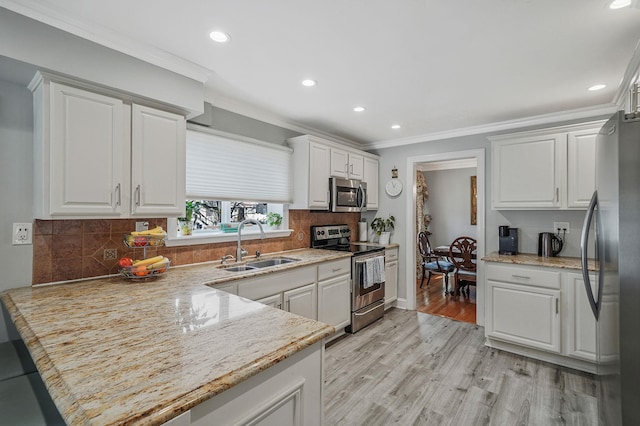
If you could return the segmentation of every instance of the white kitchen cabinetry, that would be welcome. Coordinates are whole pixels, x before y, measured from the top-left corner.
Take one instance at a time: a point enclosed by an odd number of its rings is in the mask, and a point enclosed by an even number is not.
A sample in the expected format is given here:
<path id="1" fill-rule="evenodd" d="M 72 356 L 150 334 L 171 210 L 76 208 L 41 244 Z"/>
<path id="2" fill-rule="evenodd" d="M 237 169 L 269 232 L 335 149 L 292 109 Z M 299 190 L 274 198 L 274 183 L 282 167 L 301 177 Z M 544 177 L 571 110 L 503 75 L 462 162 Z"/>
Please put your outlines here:
<path id="1" fill-rule="evenodd" d="M 100 89 L 60 77 L 55 77 L 45 73 L 38 73 L 29 86 L 34 96 L 34 212 L 36 218 L 118 218 L 139 216 L 160 217 L 183 214 L 185 185 L 185 120 L 183 116 L 132 103 L 117 92 Z"/>
<path id="2" fill-rule="evenodd" d="M 351 261 L 349 258 L 323 263 L 318 266 L 318 320 L 335 327 L 337 332 L 334 338 L 344 333 L 344 328 L 350 324 L 351 318 L 351 310 L 350 306 L 351 298 L 350 282 L 351 276 Z"/>
<path id="3" fill-rule="evenodd" d="M 337 148 L 331 148 L 331 176 L 347 179 L 352 179 L 363 180 L 364 159 L 363 155 Z"/>
<path id="4" fill-rule="evenodd" d="M 593 122 L 579 125 L 560 127 L 529 132 L 491 137 L 492 145 L 492 209 L 586 209 L 595 185 L 595 138 L 603 122 Z"/>
<path id="5" fill-rule="evenodd" d="M 282 293 L 277 294 L 254 300 L 255 301 L 274 308 L 281 309 L 282 309 Z"/>
<path id="6" fill-rule="evenodd" d="M 363 180 L 367 185 L 367 210 L 377 210 L 379 206 L 379 196 L 378 192 L 379 188 L 379 162 L 377 158 L 369 157 L 364 157 L 363 168 Z"/>
<path id="7" fill-rule="evenodd" d="M 363 151 L 352 150 L 333 142 L 309 135 L 303 135 L 286 140 L 294 150 L 293 159 L 293 203 L 289 207 L 293 209 L 327 210 L 329 206 L 329 180 L 331 176 L 343 178 L 362 180 L 367 183 L 368 197 L 368 209 L 378 209 L 378 157 Z"/>
<path id="8" fill-rule="evenodd" d="M 488 263 L 486 269 L 487 307 L 485 321 L 485 332 L 489 346 L 557 364 L 590 372 L 595 372 L 595 322 L 586 297 L 581 274 L 576 271 L 570 272 L 566 270 L 522 265 L 511 265 Z"/>
<path id="9" fill-rule="evenodd" d="M 283 292 L 283 310 L 311 319 L 317 319 L 317 287 L 315 282 L 314 282 L 305 286 Z"/>
<path id="10" fill-rule="evenodd" d="M 398 248 L 390 248 L 385 250 L 385 275 L 386 279 L 385 286 L 385 308 L 387 309 L 395 305 L 397 300 L 398 288 Z"/>
<path id="11" fill-rule="evenodd" d="M 596 321 L 588 301 L 584 285 L 584 280 L 582 274 L 576 273 L 566 273 L 567 277 L 565 291 L 567 303 L 566 330 L 566 345 L 565 352 L 569 356 L 594 362 L 596 361 Z M 591 284 L 595 283 L 596 279 L 595 275 L 591 275 Z"/>
<path id="12" fill-rule="evenodd" d="M 313 266 L 306 266 L 292 269 L 281 272 L 275 272 L 252 278 L 243 279 L 238 281 L 238 296 L 244 297 L 256 301 L 281 309 L 286 309 L 285 296 L 289 302 L 289 306 L 294 306 L 294 309 L 303 309 L 305 305 L 311 305 L 315 311 L 306 310 L 306 314 L 299 314 L 312 319 L 317 319 L 317 293 L 314 291 L 309 293 L 308 289 L 303 289 L 303 287 L 311 285 L 316 286 L 316 268 Z M 296 289 L 300 289 L 300 293 L 295 292 Z"/>

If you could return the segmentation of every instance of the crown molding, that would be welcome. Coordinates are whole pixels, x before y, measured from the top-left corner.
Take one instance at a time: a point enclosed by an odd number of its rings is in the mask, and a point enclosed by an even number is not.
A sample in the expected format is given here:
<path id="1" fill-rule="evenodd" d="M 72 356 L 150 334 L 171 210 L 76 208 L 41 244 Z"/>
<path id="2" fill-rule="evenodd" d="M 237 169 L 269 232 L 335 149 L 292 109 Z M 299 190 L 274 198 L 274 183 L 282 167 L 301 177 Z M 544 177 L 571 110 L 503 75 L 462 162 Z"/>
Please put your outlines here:
<path id="1" fill-rule="evenodd" d="M 462 159 L 448 160 L 434 162 L 420 163 L 417 164 L 416 169 L 423 172 L 448 170 L 452 169 L 473 168 L 477 168 L 477 158 L 466 158 Z"/>
<path id="2" fill-rule="evenodd" d="M 640 77 L 639 75 L 640 71 L 640 40 L 636 45 L 634 52 L 630 60 L 623 78 L 618 88 L 614 99 L 614 103 L 617 107 L 616 110 L 625 110 L 630 106 L 628 103 L 628 93 L 633 83 L 637 82 Z"/>
<path id="3" fill-rule="evenodd" d="M 612 103 L 592 107 L 577 109 L 555 113 L 546 114 L 505 121 L 438 132 L 429 133 L 405 138 L 400 138 L 380 141 L 364 144 L 362 148 L 366 150 L 388 148 L 421 143 L 474 135 L 492 133 L 508 130 L 519 129 L 532 126 L 546 125 L 566 121 L 593 118 L 609 115 L 617 111 L 616 105 Z"/>
<path id="4" fill-rule="evenodd" d="M 137 42 L 121 36 L 103 27 L 74 19 L 66 15 L 62 9 L 56 8 L 49 3 L 45 4 L 31 1 L 19 0 L 0 0 L 0 6 L 19 14 L 108 48 L 197 81 L 203 83 L 208 79 L 212 71 L 160 49 L 144 43 Z"/>

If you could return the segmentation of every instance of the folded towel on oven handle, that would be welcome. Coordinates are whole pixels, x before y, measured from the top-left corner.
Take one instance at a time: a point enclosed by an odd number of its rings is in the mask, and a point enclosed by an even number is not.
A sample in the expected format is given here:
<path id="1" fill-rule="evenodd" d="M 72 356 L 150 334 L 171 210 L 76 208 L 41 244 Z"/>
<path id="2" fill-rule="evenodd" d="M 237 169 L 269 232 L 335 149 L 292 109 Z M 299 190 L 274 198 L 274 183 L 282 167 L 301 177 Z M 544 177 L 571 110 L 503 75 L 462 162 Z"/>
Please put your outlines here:
<path id="1" fill-rule="evenodd" d="M 363 287 L 366 289 L 371 287 L 377 284 L 384 283 L 386 279 L 385 275 L 385 271 L 384 256 L 380 256 L 364 260 L 363 277 Z"/>

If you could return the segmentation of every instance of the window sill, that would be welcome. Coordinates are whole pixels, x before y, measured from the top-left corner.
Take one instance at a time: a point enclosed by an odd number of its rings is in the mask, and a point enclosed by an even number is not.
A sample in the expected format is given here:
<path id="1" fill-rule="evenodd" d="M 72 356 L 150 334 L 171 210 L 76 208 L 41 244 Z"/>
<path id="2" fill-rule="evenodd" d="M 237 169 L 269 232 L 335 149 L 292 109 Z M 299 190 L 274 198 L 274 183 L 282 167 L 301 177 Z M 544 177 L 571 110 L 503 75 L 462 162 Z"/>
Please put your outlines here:
<path id="1" fill-rule="evenodd" d="M 217 234 L 204 234 L 200 235 L 196 234 L 190 236 L 172 237 L 166 237 L 165 246 L 170 247 L 217 243 L 226 242 L 236 242 L 238 239 L 238 233 L 219 233 Z M 274 238 L 289 237 L 294 230 L 289 229 L 279 229 L 275 230 L 271 229 L 267 229 L 264 231 L 266 239 Z M 257 230 L 242 230 L 242 241 L 260 239 L 260 232 Z"/>

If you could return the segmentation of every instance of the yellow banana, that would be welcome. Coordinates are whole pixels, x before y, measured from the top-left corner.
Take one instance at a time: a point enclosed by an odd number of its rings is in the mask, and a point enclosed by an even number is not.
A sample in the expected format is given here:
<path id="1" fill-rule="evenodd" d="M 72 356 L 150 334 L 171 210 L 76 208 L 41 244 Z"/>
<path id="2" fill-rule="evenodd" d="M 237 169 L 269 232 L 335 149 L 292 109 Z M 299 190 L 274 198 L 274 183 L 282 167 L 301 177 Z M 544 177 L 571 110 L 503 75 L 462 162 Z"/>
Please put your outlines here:
<path id="1" fill-rule="evenodd" d="M 136 236 L 160 235 L 166 235 L 166 231 L 160 226 L 156 226 L 155 228 L 149 230 L 141 231 L 134 231 L 130 233 L 131 235 Z"/>
<path id="2" fill-rule="evenodd" d="M 141 260 L 137 260 L 133 262 L 133 266 L 145 266 L 153 264 L 162 261 L 164 258 L 164 256 L 157 256 L 150 258 Z"/>
<path id="3" fill-rule="evenodd" d="M 152 271 L 150 270 L 155 270 L 160 269 L 164 267 L 167 267 L 169 263 L 169 259 L 166 257 L 165 257 L 160 261 L 147 266 L 147 270 Z"/>

